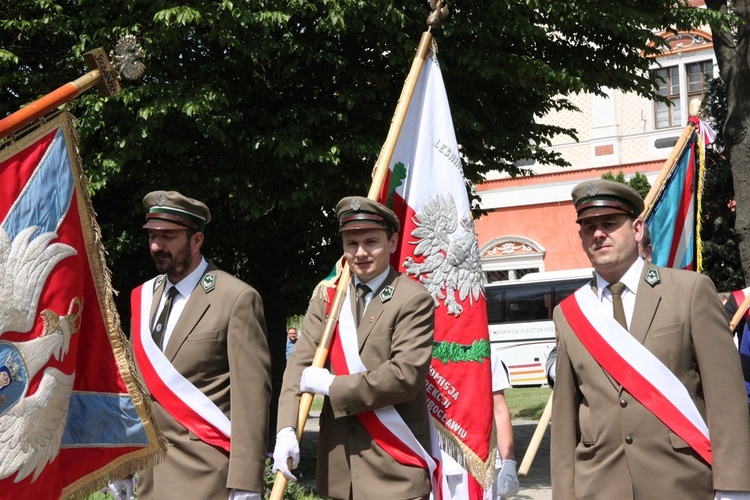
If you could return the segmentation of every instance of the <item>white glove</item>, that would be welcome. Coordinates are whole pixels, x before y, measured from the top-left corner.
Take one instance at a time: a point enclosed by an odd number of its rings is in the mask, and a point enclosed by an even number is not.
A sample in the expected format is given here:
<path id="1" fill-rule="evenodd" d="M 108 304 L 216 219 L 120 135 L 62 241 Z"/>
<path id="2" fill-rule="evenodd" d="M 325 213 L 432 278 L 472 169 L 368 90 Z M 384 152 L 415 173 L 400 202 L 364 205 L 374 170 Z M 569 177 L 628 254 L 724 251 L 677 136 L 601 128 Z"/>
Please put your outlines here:
<path id="1" fill-rule="evenodd" d="M 235 489 L 230 489 L 228 500 L 262 500 L 261 494 L 258 492 L 254 492 L 245 490 Z"/>
<path id="2" fill-rule="evenodd" d="M 313 393 L 328 396 L 330 387 L 335 377 L 326 368 L 312 367 L 312 366 L 304 369 L 301 376 L 300 385 L 300 391 L 304 393 Z"/>
<path id="3" fill-rule="evenodd" d="M 273 466 L 272 471 L 274 474 L 279 470 L 287 480 L 296 481 L 297 479 L 290 471 L 288 465 L 288 459 L 292 457 L 292 469 L 296 469 L 300 460 L 300 452 L 299 445 L 294 428 L 290 427 L 284 427 L 277 433 L 276 442 L 273 454 Z"/>
<path id="4" fill-rule="evenodd" d="M 729 491 L 715 490 L 715 500 L 750 500 L 750 492 L 742 491 Z"/>
<path id="5" fill-rule="evenodd" d="M 133 475 L 120 479 L 110 480 L 108 483 L 108 492 L 117 500 L 134 500 L 134 486 Z"/>
<path id="6" fill-rule="evenodd" d="M 512 460 L 504 460 L 496 481 L 498 497 L 507 497 L 516 495 L 519 491 L 520 487 L 516 470 L 516 461 Z"/>

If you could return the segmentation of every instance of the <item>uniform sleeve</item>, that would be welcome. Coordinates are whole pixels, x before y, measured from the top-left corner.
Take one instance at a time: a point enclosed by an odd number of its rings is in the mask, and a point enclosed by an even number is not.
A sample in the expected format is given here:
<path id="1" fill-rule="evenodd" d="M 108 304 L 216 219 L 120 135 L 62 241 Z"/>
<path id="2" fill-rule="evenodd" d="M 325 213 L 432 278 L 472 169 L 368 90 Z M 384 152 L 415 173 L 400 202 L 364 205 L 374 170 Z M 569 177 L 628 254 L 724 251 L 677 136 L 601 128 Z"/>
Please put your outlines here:
<path id="1" fill-rule="evenodd" d="M 713 285 L 709 278 L 699 275 L 691 295 L 691 332 L 705 404 L 712 452 L 713 485 L 716 490 L 750 491 L 750 452 L 750 425 L 745 388 L 740 366 L 739 355 L 731 336 L 727 335 L 726 317 Z"/>
<path id="2" fill-rule="evenodd" d="M 330 387 L 329 396 L 333 411 L 336 418 L 407 402 L 414 400 L 420 391 L 424 392 L 424 385 L 431 358 L 434 335 L 434 302 L 430 294 L 425 290 L 421 290 L 402 302 L 393 324 L 390 351 L 390 357 L 373 369 L 354 374 L 336 377 Z"/>
<path id="3" fill-rule="evenodd" d="M 299 385 L 301 373 L 306 367 L 311 366 L 324 326 L 326 302 L 319 299 L 312 301 L 303 320 L 302 327 L 304 334 L 299 336 L 291 355 L 287 360 L 287 365 L 284 373 L 282 387 L 279 399 L 277 422 L 277 431 L 285 427 L 292 427 L 296 429 L 300 396 Z"/>
<path id="4" fill-rule="evenodd" d="M 579 396 L 564 337 L 562 330 L 567 323 L 559 305 L 554 311 L 553 315 L 557 340 L 556 377 L 553 395 L 551 442 L 551 467 L 552 489 L 555 498 L 575 498 L 575 483 L 574 479 L 575 471 L 575 450 L 579 439 L 577 428 Z"/>
<path id="5" fill-rule="evenodd" d="M 227 344 L 230 374 L 231 422 L 231 449 L 227 487 L 256 492 L 262 492 L 268 429 L 268 412 L 271 394 L 270 369 L 270 356 L 267 341 L 267 334 L 262 301 L 258 293 L 253 289 L 248 287 L 241 292 L 232 308 L 228 328 L 228 339 Z"/>

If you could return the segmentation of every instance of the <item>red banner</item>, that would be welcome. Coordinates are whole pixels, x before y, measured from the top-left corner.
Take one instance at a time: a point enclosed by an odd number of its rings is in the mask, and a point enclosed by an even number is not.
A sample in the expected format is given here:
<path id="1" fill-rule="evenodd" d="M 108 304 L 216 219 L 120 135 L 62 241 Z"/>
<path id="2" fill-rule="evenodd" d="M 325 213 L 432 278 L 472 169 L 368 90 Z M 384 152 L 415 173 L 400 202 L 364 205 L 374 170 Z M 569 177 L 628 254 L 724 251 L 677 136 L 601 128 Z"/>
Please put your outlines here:
<path id="1" fill-rule="evenodd" d="M 428 406 L 440 432 L 441 448 L 461 463 L 484 488 L 492 484 L 495 460 L 494 448 L 491 444 L 493 416 L 489 335 L 482 269 L 466 185 L 444 85 L 436 58 L 432 53 L 424 63 L 398 140 L 380 201 L 393 209 L 403 222 L 399 242 L 400 249 L 394 254 L 393 265 L 423 284 L 435 299 L 436 325 L 433 358 L 426 386 Z M 482 492 L 473 487 L 472 497 Z"/>
<path id="2" fill-rule="evenodd" d="M 0 152 L 0 274 L 4 286 L 0 294 L 0 440 L 3 452 L 0 461 L 0 499 L 56 499 L 73 495 L 82 496 L 105 484 L 108 477 L 120 477 L 153 464 L 163 452 L 161 436 L 133 374 L 126 341 L 120 327 L 99 234 L 78 155 L 73 115 L 64 113 Z"/>

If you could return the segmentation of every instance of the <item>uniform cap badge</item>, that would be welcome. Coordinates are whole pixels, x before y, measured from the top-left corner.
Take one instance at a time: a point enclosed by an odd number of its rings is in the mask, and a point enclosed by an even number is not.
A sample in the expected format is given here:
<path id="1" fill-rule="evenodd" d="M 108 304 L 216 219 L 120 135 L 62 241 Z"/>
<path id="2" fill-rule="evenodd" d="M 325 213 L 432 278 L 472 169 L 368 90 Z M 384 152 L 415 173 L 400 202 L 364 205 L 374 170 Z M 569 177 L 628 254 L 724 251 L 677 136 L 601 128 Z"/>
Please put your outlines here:
<path id="1" fill-rule="evenodd" d="M 360 202 L 358 199 L 354 199 L 351 203 L 350 208 L 354 211 L 359 211 L 359 210 L 361 207 Z"/>
<path id="2" fill-rule="evenodd" d="M 165 198 L 164 194 L 158 194 L 155 200 L 158 206 L 164 206 L 166 202 L 166 196 Z"/>
<path id="3" fill-rule="evenodd" d="M 586 191 L 586 195 L 589 196 L 593 196 L 597 194 L 599 192 L 598 191 L 597 187 L 593 184 L 588 184 Z"/>

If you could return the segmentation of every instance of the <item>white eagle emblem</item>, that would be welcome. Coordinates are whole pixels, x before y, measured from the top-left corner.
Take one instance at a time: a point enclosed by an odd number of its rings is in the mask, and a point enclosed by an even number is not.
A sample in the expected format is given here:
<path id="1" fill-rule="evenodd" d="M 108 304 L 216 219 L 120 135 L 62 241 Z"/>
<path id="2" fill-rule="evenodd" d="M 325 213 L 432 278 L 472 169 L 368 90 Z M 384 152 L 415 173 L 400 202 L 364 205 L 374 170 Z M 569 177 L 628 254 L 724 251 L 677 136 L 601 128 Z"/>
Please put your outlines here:
<path id="1" fill-rule="evenodd" d="M 416 244 L 414 256 L 425 256 L 424 262 L 418 263 L 411 257 L 407 257 L 404 263 L 407 274 L 417 277 L 434 298 L 436 307 L 440 307 L 440 300 L 443 300 L 449 314 L 459 317 L 463 310 L 461 303 L 468 297 L 471 303 L 484 295 L 484 280 L 473 221 L 468 215 L 460 218 L 460 224 L 463 231 L 459 231 L 459 216 L 456 204 L 452 195 L 442 195 L 438 194 L 430 198 L 424 205 L 414 220 L 417 227 L 411 234 L 419 240 L 410 244 Z"/>
<path id="2" fill-rule="evenodd" d="M 58 236 L 53 232 L 36 234 L 39 228 L 32 226 L 20 231 L 12 242 L 4 229 L 0 227 L 0 279 L 4 285 L 0 288 L 0 339 L 7 332 L 29 333 L 39 315 L 44 323 L 43 335 L 30 340 L 18 342 L 0 340 L 0 449 L 4 450 L 0 458 L 0 480 L 19 472 L 13 481 L 18 482 L 33 474 L 32 480 L 36 480 L 46 465 L 58 455 L 64 430 L 73 386 L 74 374 L 66 374 L 54 367 L 44 369 L 39 385 L 33 394 L 28 395 L 30 382 L 48 363 L 51 357 L 61 361 L 68 352 L 71 336 L 79 331 L 82 306 L 81 299 L 73 298 L 67 316 L 61 317 L 52 311 L 45 310 L 36 315 L 39 299 L 49 274 L 60 261 L 77 253 L 73 247 L 62 243 L 49 243 Z"/>

